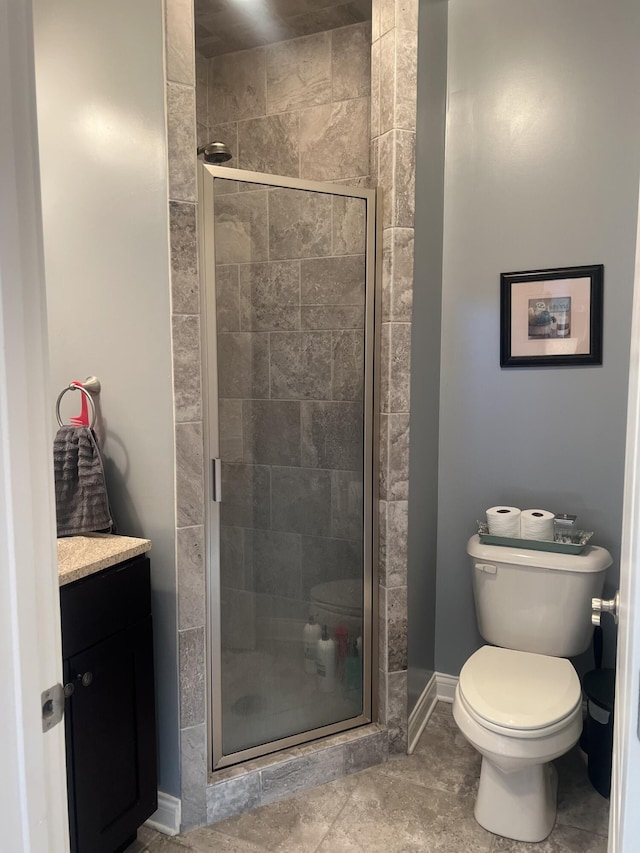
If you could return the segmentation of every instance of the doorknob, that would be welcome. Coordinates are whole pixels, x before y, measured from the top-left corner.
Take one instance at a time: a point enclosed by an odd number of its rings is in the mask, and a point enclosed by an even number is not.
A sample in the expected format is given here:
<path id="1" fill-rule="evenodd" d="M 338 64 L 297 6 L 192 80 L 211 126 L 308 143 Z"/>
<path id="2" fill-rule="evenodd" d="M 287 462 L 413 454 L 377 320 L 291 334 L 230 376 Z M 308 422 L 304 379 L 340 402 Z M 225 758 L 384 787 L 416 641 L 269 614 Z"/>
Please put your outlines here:
<path id="1" fill-rule="evenodd" d="M 593 625 L 599 626 L 601 621 L 601 613 L 606 612 L 611 613 L 614 619 L 615 624 L 618 624 L 620 598 L 619 591 L 616 591 L 614 598 L 608 600 L 600 598 L 592 598 L 592 615 L 591 620 Z"/>

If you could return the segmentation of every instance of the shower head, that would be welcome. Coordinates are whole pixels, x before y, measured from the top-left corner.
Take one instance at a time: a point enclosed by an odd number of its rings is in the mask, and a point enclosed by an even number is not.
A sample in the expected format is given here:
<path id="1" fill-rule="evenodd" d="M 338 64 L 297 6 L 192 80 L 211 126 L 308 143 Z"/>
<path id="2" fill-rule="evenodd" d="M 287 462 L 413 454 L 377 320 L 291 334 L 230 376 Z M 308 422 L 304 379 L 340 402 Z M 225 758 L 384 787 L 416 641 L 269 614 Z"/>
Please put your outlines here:
<path id="1" fill-rule="evenodd" d="M 204 154 L 204 162 L 219 165 L 232 159 L 232 155 L 228 147 L 224 142 L 214 141 L 206 144 L 197 149 L 197 156 Z"/>

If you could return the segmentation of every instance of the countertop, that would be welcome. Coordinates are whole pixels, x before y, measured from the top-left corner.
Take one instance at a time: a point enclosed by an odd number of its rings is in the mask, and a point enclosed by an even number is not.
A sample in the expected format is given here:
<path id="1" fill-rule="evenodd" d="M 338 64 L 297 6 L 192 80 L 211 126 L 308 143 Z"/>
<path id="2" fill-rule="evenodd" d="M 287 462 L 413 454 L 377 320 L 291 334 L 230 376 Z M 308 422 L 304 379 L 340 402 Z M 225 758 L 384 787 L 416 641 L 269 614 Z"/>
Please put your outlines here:
<path id="1" fill-rule="evenodd" d="M 147 552 L 151 549 L 151 542 L 145 539 L 102 533 L 93 533 L 80 536 L 63 537 L 57 540 L 58 560 L 58 574 L 60 586 L 67 584 Z"/>

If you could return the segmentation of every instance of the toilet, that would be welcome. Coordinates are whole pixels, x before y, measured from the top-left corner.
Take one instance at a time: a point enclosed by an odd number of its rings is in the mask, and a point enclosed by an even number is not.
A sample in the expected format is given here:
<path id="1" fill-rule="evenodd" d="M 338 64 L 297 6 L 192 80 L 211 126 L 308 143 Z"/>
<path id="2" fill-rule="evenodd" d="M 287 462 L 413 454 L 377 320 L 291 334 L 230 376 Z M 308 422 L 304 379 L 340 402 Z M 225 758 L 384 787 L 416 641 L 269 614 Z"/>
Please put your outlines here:
<path id="1" fill-rule="evenodd" d="M 582 697 L 579 679 L 568 658 L 586 651 L 592 641 L 591 599 L 602 595 L 606 571 L 613 561 L 607 549 L 590 545 L 580 554 L 559 553 L 482 544 L 477 534 L 470 539 L 466 547 L 471 560 L 476 615 L 481 636 L 487 642 L 465 662 L 454 695 L 453 716 L 461 732 L 483 757 L 475 811 L 476 821 L 486 829 L 498 835 L 525 842 L 540 842 L 550 833 L 555 821 L 557 778 L 552 762 L 576 745 L 582 730 Z"/>
<path id="2" fill-rule="evenodd" d="M 316 620 L 321 626 L 326 624 L 331 635 L 334 636 L 336 628 L 341 625 L 347 628 L 350 637 L 355 638 L 362 634 L 363 614 L 363 584 L 362 579 L 354 578 L 324 582 L 311 588 L 310 593 L 310 608 Z"/>

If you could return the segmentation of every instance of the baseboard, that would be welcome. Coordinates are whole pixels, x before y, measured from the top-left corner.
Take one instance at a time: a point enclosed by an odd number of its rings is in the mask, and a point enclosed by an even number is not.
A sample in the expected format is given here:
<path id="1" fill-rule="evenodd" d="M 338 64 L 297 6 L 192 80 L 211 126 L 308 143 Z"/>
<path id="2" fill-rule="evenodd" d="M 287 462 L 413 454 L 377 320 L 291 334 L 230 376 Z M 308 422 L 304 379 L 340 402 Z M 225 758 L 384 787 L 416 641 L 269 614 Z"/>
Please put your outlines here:
<path id="1" fill-rule="evenodd" d="M 436 674 L 433 673 L 409 716 L 408 723 L 408 754 L 412 754 L 419 739 L 433 711 L 438 700 L 437 689 Z"/>
<path id="2" fill-rule="evenodd" d="M 437 684 L 437 699 L 444 702 L 453 703 L 456 687 L 459 679 L 458 676 L 454 676 L 443 673 L 437 672 L 436 671 L 435 676 Z"/>
<path id="3" fill-rule="evenodd" d="M 160 791 L 158 791 L 158 808 L 144 824 L 166 835 L 173 836 L 177 835 L 180 831 L 181 817 L 181 800 L 177 798 Z"/>

